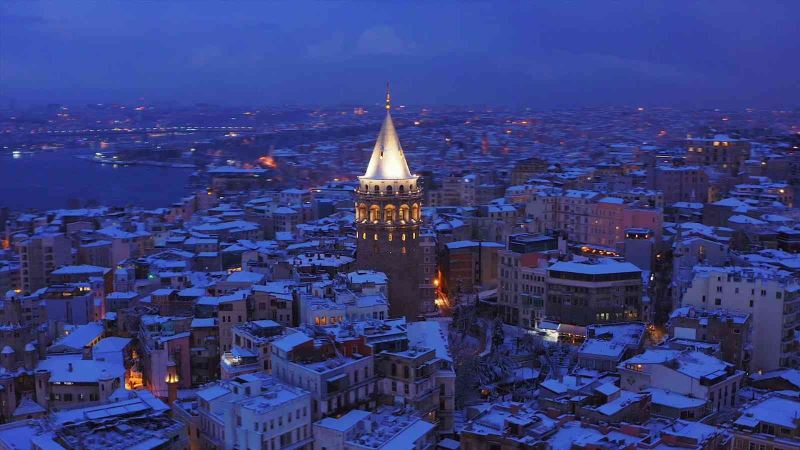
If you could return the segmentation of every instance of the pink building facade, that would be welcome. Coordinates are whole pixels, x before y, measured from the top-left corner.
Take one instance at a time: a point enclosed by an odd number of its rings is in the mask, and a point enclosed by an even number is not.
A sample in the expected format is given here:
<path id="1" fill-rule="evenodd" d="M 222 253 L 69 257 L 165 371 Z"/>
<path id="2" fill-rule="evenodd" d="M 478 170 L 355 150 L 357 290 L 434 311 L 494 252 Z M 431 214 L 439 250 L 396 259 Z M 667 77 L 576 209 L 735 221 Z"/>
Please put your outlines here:
<path id="1" fill-rule="evenodd" d="M 637 208 L 625 203 L 606 202 L 602 201 L 589 205 L 589 223 L 587 234 L 586 244 L 595 245 L 616 249 L 625 241 L 625 230 L 631 228 L 645 228 L 653 230 L 656 238 L 660 240 L 663 221 L 663 211 L 659 208 Z"/>

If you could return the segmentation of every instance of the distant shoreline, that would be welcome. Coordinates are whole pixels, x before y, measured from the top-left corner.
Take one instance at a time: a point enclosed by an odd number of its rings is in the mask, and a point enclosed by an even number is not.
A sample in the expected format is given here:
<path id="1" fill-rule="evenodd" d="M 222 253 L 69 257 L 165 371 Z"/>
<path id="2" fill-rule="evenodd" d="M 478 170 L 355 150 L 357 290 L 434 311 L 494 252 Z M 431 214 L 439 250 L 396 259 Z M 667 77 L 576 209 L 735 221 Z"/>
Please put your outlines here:
<path id="1" fill-rule="evenodd" d="M 196 169 L 199 167 L 193 164 L 179 163 L 145 160 L 118 160 L 111 158 L 102 158 L 95 155 L 76 155 L 73 157 L 80 159 L 93 162 L 100 164 L 110 164 L 120 166 L 140 165 L 161 167 L 181 169 Z"/>

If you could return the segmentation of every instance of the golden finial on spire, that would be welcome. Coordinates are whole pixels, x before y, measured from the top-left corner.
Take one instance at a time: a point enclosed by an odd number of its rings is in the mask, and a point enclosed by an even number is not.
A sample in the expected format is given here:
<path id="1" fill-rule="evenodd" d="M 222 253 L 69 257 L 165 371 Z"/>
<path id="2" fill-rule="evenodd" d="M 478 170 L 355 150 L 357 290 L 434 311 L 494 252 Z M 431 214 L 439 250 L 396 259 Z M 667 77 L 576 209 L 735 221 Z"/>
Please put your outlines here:
<path id="1" fill-rule="evenodd" d="M 390 88 L 389 83 L 387 80 L 386 87 L 386 103 L 385 107 L 387 111 L 391 109 L 391 105 Z"/>

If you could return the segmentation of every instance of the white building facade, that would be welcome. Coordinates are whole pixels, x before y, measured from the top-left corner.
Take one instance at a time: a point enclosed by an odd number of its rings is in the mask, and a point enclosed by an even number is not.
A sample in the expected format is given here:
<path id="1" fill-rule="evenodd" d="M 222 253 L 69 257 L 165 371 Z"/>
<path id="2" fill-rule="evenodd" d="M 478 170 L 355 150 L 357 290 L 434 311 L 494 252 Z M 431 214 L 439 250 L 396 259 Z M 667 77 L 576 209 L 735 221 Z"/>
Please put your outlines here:
<path id="1" fill-rule="evenodd" d="M 798 309 L 800 305 L 800 285 L 788 272 L 772 269 L 736 267 L 715 267 L 699 266 L 694 269 L 694 275 L 691 283 L 682 295 L 681 305 L 710 309 L 720 309 L 751 314 L 753 319 L 752 342 L 754 350 L 750 369 L 767 371 L 785 367 L 796 367 L 798 363 L 798 349 L 795 337 L 795 329 L 800 323 L 798 319 Z"/>

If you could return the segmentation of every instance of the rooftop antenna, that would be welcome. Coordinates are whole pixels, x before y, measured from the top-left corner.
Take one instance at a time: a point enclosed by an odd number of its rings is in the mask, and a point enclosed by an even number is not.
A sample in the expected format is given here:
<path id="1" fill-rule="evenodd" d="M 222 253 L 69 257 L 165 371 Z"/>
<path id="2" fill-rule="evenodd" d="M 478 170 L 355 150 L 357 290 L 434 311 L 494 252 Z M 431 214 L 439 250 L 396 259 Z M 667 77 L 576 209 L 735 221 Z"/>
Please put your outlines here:
<path id="1" fill-rule="evenodd" d="M 387 81 L 386 86 L 386 101 L 385 108 L 388 112 L 391 108 L 391 104 L 390 89 L 389 81 Z"/>

